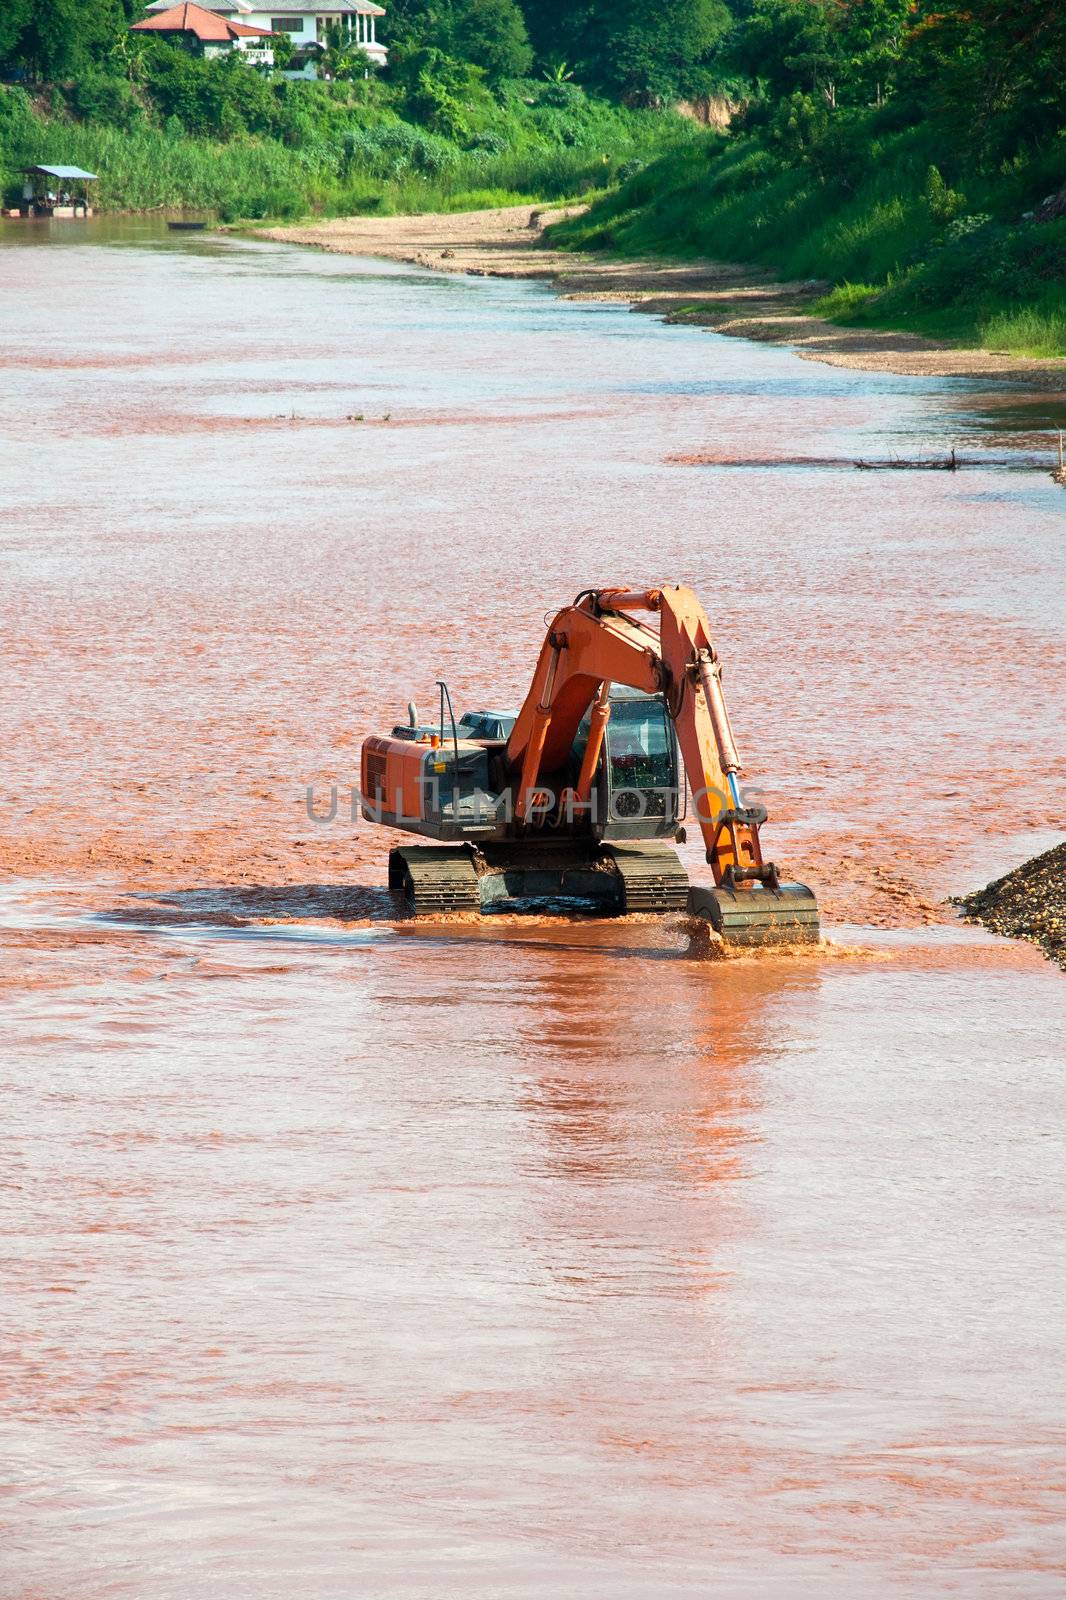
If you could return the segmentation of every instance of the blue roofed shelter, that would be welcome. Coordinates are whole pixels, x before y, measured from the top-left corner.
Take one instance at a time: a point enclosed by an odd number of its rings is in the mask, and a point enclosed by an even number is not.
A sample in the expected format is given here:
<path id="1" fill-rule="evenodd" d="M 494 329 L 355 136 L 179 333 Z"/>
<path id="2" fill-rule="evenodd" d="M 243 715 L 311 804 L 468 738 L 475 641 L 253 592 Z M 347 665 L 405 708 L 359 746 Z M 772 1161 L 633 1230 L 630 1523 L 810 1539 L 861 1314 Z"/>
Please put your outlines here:
<path id="1" fill-rule="evenodd" d="M 92 215 L 92 208 L 89 203 L 88 183 L 96 181 L 97 175 L 75 166 L 41 164 L 22 169 L 24 178 L 20 214 L 29 217 L 86 218 Z"/>

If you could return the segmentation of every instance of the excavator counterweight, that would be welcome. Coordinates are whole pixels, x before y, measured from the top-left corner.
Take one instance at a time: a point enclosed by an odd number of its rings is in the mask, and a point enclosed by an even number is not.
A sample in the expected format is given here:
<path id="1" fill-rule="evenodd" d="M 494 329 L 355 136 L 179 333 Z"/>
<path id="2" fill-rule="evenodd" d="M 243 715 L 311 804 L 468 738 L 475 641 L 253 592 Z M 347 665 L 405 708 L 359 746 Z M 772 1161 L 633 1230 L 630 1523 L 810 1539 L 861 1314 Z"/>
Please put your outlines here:
<path id="1" fill-rule="evenodd" d="M 765 810 L 745 802 L 740 787 L 741 768 L 706 615 L 692 591 L 681 587 L 585 590 L 549 624 L 526 700 L 517 712 L 472 712 L 455 721 L 447 685 L 439 679 L 439 718 L 423 725 L 411 704 L 408 723 L 363 742 L 361 770 L 363 817 L 438 842 L 398 847 L 390 853 L 389 885 L 419 915 L 536 904 L 605 913 L 688 911 L 732 944 L 813 943 L 820 937 L 816 901 L 804 885 L 781 882 L 774 864 L 764 860 L 760 836 Z M 671 842 L 682 836 L 690 798 L 693 816 L 702 833 L 713 884 L 691 884 Z"/>

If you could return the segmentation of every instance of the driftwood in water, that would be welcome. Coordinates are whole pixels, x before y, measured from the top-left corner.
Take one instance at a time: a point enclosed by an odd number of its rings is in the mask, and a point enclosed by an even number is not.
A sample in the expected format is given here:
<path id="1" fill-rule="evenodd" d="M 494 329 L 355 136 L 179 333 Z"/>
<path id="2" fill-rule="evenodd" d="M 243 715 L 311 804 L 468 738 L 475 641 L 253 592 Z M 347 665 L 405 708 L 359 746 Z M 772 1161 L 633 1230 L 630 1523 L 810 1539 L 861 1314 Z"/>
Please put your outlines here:
<path id="1" fill-rule="evenodd" d="M 749 469 L 792 469 L 835 470 L 847 468 L 869 471 L 898 470 L 955 472 L 965 469 L 1027 471 L 1047 469 L 1048 457 L 1044 451 L 1016 451 L 1006 454 L 984 454 L 967 457 L 952 449 L 948 455 L 913 458 L 892 457 L 888 459 L 791 455 L 733 455 L 724 451 L 712 450 L 666 456 L 666 460 L 670 465 Z M 1058 482 L 1066 484 L 1066 448 L 1060 453 L 1058 470 L 1052 474 Z"/>
<path id="2" fill-rule="evenodd" d="M 990 457 L 968 459 L 959 456 L 953 448 L 948 456 L 913 459 L 893 458 L 881 460 L 856 459 L 853 464 L 860 470 L 925 470 L 954 472 L 963 468 L 1022 464 Z M 1058 464 L 1051 474 L 1052 479 L 1058 484 L 1066 487 L 1066 457 L 1063 434 L 1060 430 L 1058 437 Z"/>
<path id="3" fill-rule="evenodd" d="M 953 448 L 948 457 L 911 460 L 898 458 L 870 461 L 859 459 L 853 463 L 860 470 L 938 470 L 955 472 L 961 467 L 982 465 L 978 460 L 969 461 L 959 458 Z"/>

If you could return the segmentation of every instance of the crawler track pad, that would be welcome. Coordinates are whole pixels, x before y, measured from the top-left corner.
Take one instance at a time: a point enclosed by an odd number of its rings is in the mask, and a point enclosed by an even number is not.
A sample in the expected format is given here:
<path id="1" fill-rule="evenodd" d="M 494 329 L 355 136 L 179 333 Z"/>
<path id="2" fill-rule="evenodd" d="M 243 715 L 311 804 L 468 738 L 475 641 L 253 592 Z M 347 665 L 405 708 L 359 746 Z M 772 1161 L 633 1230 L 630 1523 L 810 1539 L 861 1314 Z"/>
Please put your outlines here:
<path id="1" fill-rule="evenodd" d="M 688 897 L 688 913 L 706 919 L 728 945 L 745 946 L 816 944 L 820 936 L 818 907 L 813 895 L 803 884 L 782 882 L 776 891 L 760 885 L 731 889 L 690 886 Z"/>

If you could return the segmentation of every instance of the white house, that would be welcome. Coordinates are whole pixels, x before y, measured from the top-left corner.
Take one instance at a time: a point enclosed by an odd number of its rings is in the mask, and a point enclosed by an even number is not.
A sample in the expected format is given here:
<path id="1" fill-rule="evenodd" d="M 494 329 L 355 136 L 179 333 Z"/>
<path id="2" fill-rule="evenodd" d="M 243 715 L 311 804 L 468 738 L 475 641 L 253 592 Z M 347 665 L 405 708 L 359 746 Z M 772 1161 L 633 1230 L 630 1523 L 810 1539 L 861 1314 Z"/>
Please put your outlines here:
<path id="1" fill-rule="evenodd" d="M 212 11 L 188 0 L 175 5 L 164 0 L 164 4 L 152 7 L 154 13 L 133 26 L 130 31 L 154 33 L 180 43 L 190 50 L 207 58 L 238 52 L 251 64 L 272 65 L 274 60 L 270 31 Z"/>
<path id="2" fill-rule="evenodd" d="M 202 8 L 227 21 L 289 37 L 294 47 L 294 58 L 286 72 L 288 76 L 316 76 L 315 58 L 325 48 L 329 31 L 337 27 L 378 66 L 386 66 L 387 50 L 376 38 L 376 20 L 385 15 L 384 8 L 368 0 L 293 0 L 288 4 L 271 7 L 268 0 L 199 0 Z M 175 0 L 152 0 L 145 10 L 148 18 L 172 8 Z"/>

